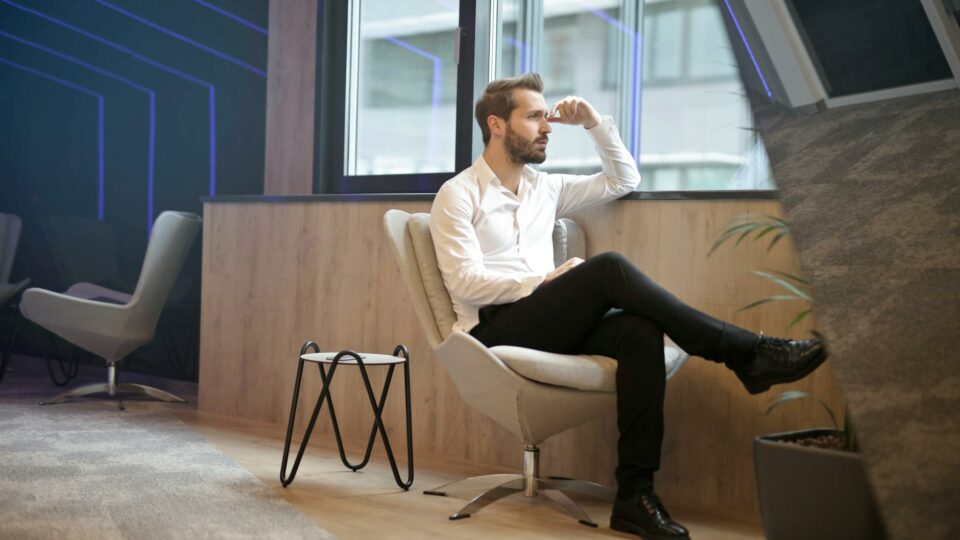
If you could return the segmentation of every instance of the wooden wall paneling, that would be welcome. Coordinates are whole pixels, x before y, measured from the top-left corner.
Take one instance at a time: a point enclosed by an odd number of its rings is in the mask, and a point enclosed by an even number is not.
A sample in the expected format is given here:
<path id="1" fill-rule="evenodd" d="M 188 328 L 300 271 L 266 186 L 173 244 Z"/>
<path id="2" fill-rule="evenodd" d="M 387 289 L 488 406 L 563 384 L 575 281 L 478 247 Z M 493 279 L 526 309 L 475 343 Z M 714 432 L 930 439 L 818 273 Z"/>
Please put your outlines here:
<path id="1" fill-rule="evenodd" d="M 278 0 L 269 2 L 269 25 L 265 157 L 264 194 L 275 195 L 310 194 L 313 190 L 313 160 L 316 56 L 317 46 L 317 0 Z"/>
<path id="2" fill-rule="evenodd" d="M 209 204 L 205 205 L 200 405 L 203 410 L 280 424 L 286 421 L 299 348 L 305 339 L 316 340 L 325 351 L 350 347 L 369 352 L 389 352 L 400 341 L 410 347 L 411 357 L 415 451 L 492 466 L 520 467 L 520 442 L 516 437 L 466 406 L 425 340 L 382 231 L 382 214 L 392 206 L 413 212 L 430 210 L 428 202 Z M 723 247 L 710 257 L 705 256 L 725 224 L 740 212 L 780 214 L 778 204 L 766 201 L 625 201 L 583 212 L 577 217 L 586 230 L 590 254 L 616 249 L 685 301 L 709 313 L 755 331 L 782 335 L 796 308 L 784 302 L 753 310 L 738 311 L 741 306 L 777 291 L 771 284 L 750 274 L 751 269 L 771 268 L 796 273 L 799 265 L 788 241 L 769 252 L 759 243 Z M 761 412 L 770 395 L 749 396 L 734 375 L 720 365 L 694 358 L 668 385 L 663 463 L 657 486 L 669 500 L 754 522 L 758 520 L 752 461 L 752 440 L 754 435 L 824 424 L 825 416 L 811 403 L 797 403 L 767 418 Z M 609 415 L 549 439 L 542 448 L 543 472 L 612 483 L 617 433 L 613 410 Z M 359 376 L 344 365 L 334 381 L 333 395 L 344 435 L 357 453 L 369 434 L 372 419 Z M 809 391 L 840 409 L 843 402 L 829 369 L 821 369 L 811 378 L 788 387 Z M 394 445 L 401 451 L 403 436 L 402 378 L 395 377 L 385 417 Z M 315 373 L 305 381 L 298 429 L 302 430 L 320 386 Z M 325 412 L 321 417 L 318 436 L 328 436 L 330 428 Z M 790 333 L 802 337 L 815 321 L 809 320 Z"/>

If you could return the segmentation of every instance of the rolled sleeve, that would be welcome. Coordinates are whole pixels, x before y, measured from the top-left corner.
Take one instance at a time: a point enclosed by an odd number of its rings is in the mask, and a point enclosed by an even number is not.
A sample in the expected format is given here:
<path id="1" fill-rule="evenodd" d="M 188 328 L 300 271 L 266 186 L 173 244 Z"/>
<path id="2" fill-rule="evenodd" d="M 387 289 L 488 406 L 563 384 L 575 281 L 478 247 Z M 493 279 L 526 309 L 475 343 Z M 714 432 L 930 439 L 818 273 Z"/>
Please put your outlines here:
<path id="1" fill-rule="evenodd" d="M 602 122 L 587 130 L 594 140 L 596 150 L 601 160 L 602 172 L 592 175 L 581 176 L 573 175 L 559 175 L 561 187 L 558 201 L 557 216 L 562 217 L 586 207 L 606 202 L 623 196 L 635 190 L 641 180 L 640 174 L 633 156 L 626 149 L 611 117 L 605 116 Z"/>

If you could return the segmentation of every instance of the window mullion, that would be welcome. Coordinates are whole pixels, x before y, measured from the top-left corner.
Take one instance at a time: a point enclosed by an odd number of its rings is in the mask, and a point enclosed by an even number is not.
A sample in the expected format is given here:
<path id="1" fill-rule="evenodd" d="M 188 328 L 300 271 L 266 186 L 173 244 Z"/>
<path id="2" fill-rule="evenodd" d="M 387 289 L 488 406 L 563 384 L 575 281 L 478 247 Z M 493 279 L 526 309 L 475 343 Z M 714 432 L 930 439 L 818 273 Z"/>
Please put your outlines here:
<path id="1" fill-rule="evenodd" d="M 476 50 L 474 70 L 474 82 L 472 92 L 471 102 L 475 103 L 483 93 L 489 82 L 495 79 L 499 63 L 498 47 L 502 34 L 501 0 L 476 0 L 476 11 L 477 15 L 475 31 L 475 46 Z M 479 156 L 483 150 L 483 143 L 479 126 L 471 120 L 472 132 L 471 156 Z M 471 116 L 474 111 L 471 106 Z"/>
<path id="2" fill-rule="evenodd" d="M 348 2 L 347 19 L 347 63 L 345 100 L 344 147 L 344 174 L 352 176 L 357 174 L 358 119 L 359 114 L 360 88 L 359 82 L 360 66 L 360 28 L 361 0 L 352 0 Z"/>
<path id="3" fill-rule="evenodd" d="M 620 82 L 618 96 L 619 113 L 615 119 L 627 147 L 639 165 L 640 157 L 640 122 L 641 118 L 643 63 L 644 56 L 643 15 L 643 0 L 622 0 L 620 7 L 621 23 L 625 31 L 620 32 L 619 59 Z"/>

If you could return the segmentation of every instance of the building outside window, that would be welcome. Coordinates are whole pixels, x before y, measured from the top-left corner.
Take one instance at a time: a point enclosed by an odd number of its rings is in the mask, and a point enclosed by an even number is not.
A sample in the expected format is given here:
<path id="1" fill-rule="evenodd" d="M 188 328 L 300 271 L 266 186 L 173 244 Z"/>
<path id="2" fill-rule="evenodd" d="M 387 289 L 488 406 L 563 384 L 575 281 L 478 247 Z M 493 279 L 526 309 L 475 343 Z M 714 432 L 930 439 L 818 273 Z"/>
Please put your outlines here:
<path id="1" fill-rule="evenodd" d="M 534 70 L 543 76 L 548 105 L 570 94 L 587 97 L 601 113 L 613 115 L 629 149 L 638 160 L 644 180 L 640 190 L 690 190 L 769 189 L 773 187 L 765 150 L 756 133 L 718 0 L 501 0 L 495 22 L 495 76 L 504 77 Z M 363 0 L 355 14 L 350 60 L 357 99 L 347 106 L 345 168 L 347 175 L 413 174 L 454 171 L 457 68 L 454 55 L 460 6 L 453 1 L 427 0 L 396 2 L 389 0 Z M 544 169 L 557 172 L 592 173 L 599 169 L 599 161 L 588 138 L 567 126 L 555 128 Z M 478 50 L 488 36 L 476 36 Z"/>

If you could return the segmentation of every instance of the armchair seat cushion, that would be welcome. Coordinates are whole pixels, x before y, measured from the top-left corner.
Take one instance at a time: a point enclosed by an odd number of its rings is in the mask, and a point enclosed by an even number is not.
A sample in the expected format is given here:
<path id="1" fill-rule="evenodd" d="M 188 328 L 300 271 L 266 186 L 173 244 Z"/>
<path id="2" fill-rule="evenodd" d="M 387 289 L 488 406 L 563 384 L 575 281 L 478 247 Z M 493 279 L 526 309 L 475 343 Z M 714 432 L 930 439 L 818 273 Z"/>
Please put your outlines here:
<path id="1" fill-rule="evenodd" d="M 508 366 L 512 370 L 524 378 L 546 384 L 587 391 L 616 392 L 616 380 L 617 360 L 599 355 L 573 355 L 559 354 L 512 346 L 495 346 L 489 350 Z M 665 363 L 667 378 L 677 371 L 689 357 L 684 351 L 671 347 L 664 347 Z"/>

